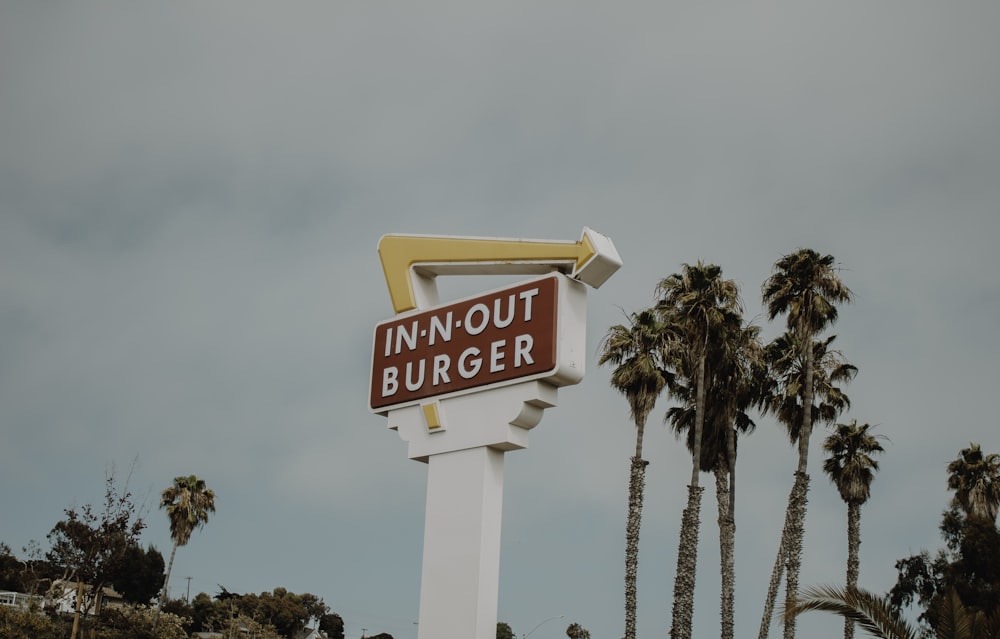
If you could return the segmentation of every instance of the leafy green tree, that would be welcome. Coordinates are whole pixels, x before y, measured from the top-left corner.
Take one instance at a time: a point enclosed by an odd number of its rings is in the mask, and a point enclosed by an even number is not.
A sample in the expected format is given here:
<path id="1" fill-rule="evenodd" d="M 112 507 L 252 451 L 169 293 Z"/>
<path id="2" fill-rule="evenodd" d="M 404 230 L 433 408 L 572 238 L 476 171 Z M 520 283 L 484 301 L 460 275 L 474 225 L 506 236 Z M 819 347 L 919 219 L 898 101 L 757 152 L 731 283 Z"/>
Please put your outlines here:
<path id="1" fill-rule="evenodd" d="M 318 619 L 330 610 L 321 599 L 309 593 L 296 594 L 279 587 L 274 589 L 271 593 L 263 592 L 258 595 L 248 594 L 238 599 L 236 605 L 242 613 L 259 622 L 273 627 L 282 636 L 290 638 L 294 636 L 306 627 L 311 619 Z"/>
<path id="2" fill-rule="evenodd" d="M 148 604 L 159 593 L 164 581 L 164 571 L 165 565 L 162 554 L 154 547 L 150 545 L 145 551 L 138 543 L 127 547 L 123 561 L 123 568 L 120 572 L 112 581 L 112 585 L 117 592 L 121 594 L 125 601 L 134 604 Z"/>
<path id="3" fill-rule="evenodd" d="M 772 273 L 762 285 L 762 299 L 767 308 L 769 321 L 781 315 L 786 315 L 788 332 L 795 338 L 788 341 L 788 346 L 796 349 L 804 374 L 800 388 L 802 406 L 813 407 L 814 379 L 813 347 L 815 336 L 836 322 L 838 315 L 837 305 L 851 301 L 852 293 L 839 278 L 832 254 L 823 256 L 811 249 L 800 249 L 782 257 L 775 263 Z M 793 608 L 801 562 L 801 543 L 806 507 L 806 495 L 808 488 L 808 454 L 813 422 L 812 410 L 802 410 L 798 436 L 798 460 L 793 488 L 790 494 L 775 570 L 770 584 L 775 586 L 774 594 L 769 590 L 759 637 L 766 639 L 776 592 L 776 579 L 780 580 L 782 565 L 787 573 L 786 590 L 786 607 Z M 795 634 L 794 617 L 785 621 L 784 639 L 793 639 Z M 798 396 L 797 389 L 785 388 Z"/>
<path id="4" fill-rule="evenodd" d="M 7 639 L 63 639 L 66 635 L 65 629 L 59 624 L 46 616 L 37 614 L 36 612 L 0 605 L 0 637 Z"/>
<path id="5" fill-rule="evenodd" d="M 566 634 L 569 639 L 590 639 L 591 637 L 590 632 L 577 623 L 571 623 L 566 630 Z"/>
<path id="6" fill-rule="evenodd" d="M 860 526 L 860 508 L 870 497 L 870 486 L 879 467 L 878 462 L 871 456 L 885 452 L 875 435 L 869 434 L 870 424 L 858 425 L 855 419 L 849 424 L 838 424 L 834 432 L 824 440 L 823 448 L 829 455 L 824 462 L 823 469 L 837 488 L 848 509 L 848 555 L 846 577 L 846 588 L 857 589 L 859 568 Z M 854 623 L 849 619 L 845 619 L 845 639 L 852 639 L 854 635 Z"/>
<path id="7" fill-rule="evenodd" d="M 164 602 L 162 610 L 167 611 L 190 618 L 191 622 L 188 628 L 188 632 L 208 632 L 217 631 L 223 628 L 229 619 L 235 616 L 236 612 L 235 607 L 224 601 L 218 600 L 203 592 L 199 592 L 188 604 L 179 599 L 174 599 Z"/>
<path id="8" fill-rule="evenodd" d="M 0 590 L 4 590 L 22 592 L 21 574 L 23 569 L 21 562 L 12 553 L 10 547 L 6 544 L 0 541 Z"/>
<path id="9" fill-rule="evenodd" d="M 675 580 L 670 639 L 687 639 L 691 637 L 702 488 L 699 482 L 701 467 L 703 438 L 707 409 L 706 395 L 713 373 L 707 369 L 721 358 L 726 332 L 740 328 L 742 308 L 736 281 L 722 279 L 722 270 L 719 266 L 700 262 L 694 265 L 684 264 L 680 273 L 675 273 L 661 280 L 657 286 L 658 301 L 656 309 L 668 333 L 675 338 L 667 342 L 666 361 L 688 396 L 694 391 L 694 420 L 690 447 L 692 462 L 691 480 L 688 487 L 688 499 L 682 518 Z"/>
<path id="10" fill-rule="evenodd" d="M 209 513 L 215 513 L 215 493 L 206 487 L 205 481 L 194 475 L 176 477 L 171 486 L 163 490 L 161 494 L 160 509 L 166 509 L 170 527 L 170 532 L 173 545 L 163 585 L 163 591 L 158 603 L 161 607 L 167 596 L 169 580 L 177 548 L 187 544 L 194 530 L 202 526 L 208 521 Z"/>
<path id="11" fill-rule="evenodd" d="M 329 639 L 344 639 L 344 620 L 338 613 L 329 613 L 321 616 L 318 625 L 319 630 L 326 633 Z"/>
<path id="12" fill-rule="evenodd" d="M 976 485 L 975 475 L 979 472 L 989 473 L 991 455 L 983 455 L 976 443 L 962 450 L 959 457 L 948 465 L 948 486 L 957 493 L 942 517 L 940 530 L 946 546 L 932 557 L 926 550 L 896 562 L 897 582 L 889 593 L 890 602 L 897 608 L 916 605 L 923 609 L 918 618 L 923 628 L 936 633 L 947 619 L 952 593 L 969 613 L 981 613 L 984 619 L 1000 618 L 1000 531 L 989 515 L 989 506 L 984 505 L 982 499 L 958 494 Z"/>
<path id="13" fill-rule="evenodd" d="M 184 619 L 176 615 L 142 606 L 133 607 L 107 607 L 101 611 L 101 626 L 100 639 L 187 639 L 188 635 L 184 627 Z"/>
<path id="14" fill-rule="evenodd" d="M 498 622 L 496 626 L 496 639 L 516 639 L 516 636 L 510 626 L 510 625 L 505 622 Z"/>
<path id="15" fill-rule="evenodd" d="M 79 509 L 72 508 L 64 510 L 66 518 L 56 524 L 47 536 L 51 544 L 47 559 L 62 570 L 62 581 L 75 581 L 77 586 L 76 602 L 71 639 L 76 639 L 79 632 L 82 615 L 93 609 L 99 613 L 103 589 L 121 574 L 128 548 L 136 543 L 145 526 L 126 487 L 119 490 L 113 471 L 106 476 L 104 505 L 99 513 L 89 504 Z"/>
<path id="16" fill-rule="evenodd" d="M 244 614 L 239 614 L 225 621 L 219 631 L 227 638 L 231 637 L 236 638 L 252 637 L 255 639 L 283 639 L 282 635 L 277 632 L 274 627 L 260 622 Z"/>
<path id="17" fill-rule="evenodd" d="M 663 367 L 662 360 L 667 332 L 653 309 L 629 315 L 627 324 L 614 325 L 608 331 L 601 345 L 600 365 L 611 364 L 615 366 L 610 379 L 611 385 L 626 397 L 636 429 L 635 452 L 631 460 L 626 528 L 625 586 L 625 639 L 635 639 L 637 590 L 638 548 L 647 461 L 642 458 L 644 430 L 647 419 L 671 374 Z"/>

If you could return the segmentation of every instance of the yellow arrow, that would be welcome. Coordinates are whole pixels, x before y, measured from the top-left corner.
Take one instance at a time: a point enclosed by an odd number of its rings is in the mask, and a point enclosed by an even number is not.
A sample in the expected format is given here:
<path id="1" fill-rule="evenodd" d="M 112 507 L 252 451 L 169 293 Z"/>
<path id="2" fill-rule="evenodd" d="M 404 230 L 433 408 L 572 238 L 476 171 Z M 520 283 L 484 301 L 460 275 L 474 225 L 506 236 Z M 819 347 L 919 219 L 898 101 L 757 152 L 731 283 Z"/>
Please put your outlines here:
<path id="1" fill-rule="evenodd" d="M 612 264 L 612 274 L 621 263 L 616 251 L 607 238 L 585 228 L 580 241 L 552 241 L 417 235 L 384 235 L 379 242 L 378 249 L 393 307 L 397 314 L 417 307 L 412 277 L 416 268 L 430 275 L 446 274 L 523 274 L 559 270 L 575 276 L 583 271 L 596 257 L 604 256 L 606 264 L 602 271 L 608 271 L 607 263 Z M 587 282 L 598 287 L 611 273 L 606 273 L 598 283 Z M 595 240 L 603 246 L 596 248 Z"/>

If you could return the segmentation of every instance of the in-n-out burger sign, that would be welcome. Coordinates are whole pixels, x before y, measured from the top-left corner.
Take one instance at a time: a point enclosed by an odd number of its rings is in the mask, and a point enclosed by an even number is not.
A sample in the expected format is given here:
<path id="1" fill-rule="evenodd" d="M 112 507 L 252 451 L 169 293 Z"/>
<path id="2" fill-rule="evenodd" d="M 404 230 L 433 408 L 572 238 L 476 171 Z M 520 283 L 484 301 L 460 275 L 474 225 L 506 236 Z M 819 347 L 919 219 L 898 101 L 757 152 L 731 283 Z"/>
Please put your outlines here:
<path id="1" fill-rule="evenodd" d="M 444 395 L 452 395 L 528 379 L 545 378 L 555 386 L 578 383 L 583 377 L 585 332 L 579 319 L 585 316 L 585 293 L 582 284 L 557 273 L 431 309 L 404 313 L 375 327 L 370 395 L 370 410 L 380 412 Z"/>
<path id="2" fill-rule="evenodd" d="M 598 288 L 622 265 L 611 239 L 585 227 L 578 242 L 418 235 L 384 235 L 379 241 L 378 250 L 395 317 L 377 324 L 374 332 L 369 404 L 408 445 L 408 457 L 428 464 L 418 639 L 493 639 L 496 630 L 503 486 L 503 460 L 506 452 L 528 447 L 528 433 L 538 424 L 544 411 L 557 405 L 557 387 L 578 383 L 584 375 L 586 328 L 586 286 Z M 442 305 L 435 280 L 442 275 L 523 275 L 535 278 Z"/>

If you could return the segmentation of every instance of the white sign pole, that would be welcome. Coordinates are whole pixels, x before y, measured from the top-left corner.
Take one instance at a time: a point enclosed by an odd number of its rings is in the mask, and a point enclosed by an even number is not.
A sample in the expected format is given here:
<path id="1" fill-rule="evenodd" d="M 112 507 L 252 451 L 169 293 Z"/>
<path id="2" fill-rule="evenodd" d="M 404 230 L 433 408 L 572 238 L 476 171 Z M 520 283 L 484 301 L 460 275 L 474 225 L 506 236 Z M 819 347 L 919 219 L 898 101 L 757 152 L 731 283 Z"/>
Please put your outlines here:
<path id="1" fill-rule="evenodd" d="M 503 492 L 504 452 L 527 447 L 529 430 L 540 421 L 543 410 L 556 404 L 557 388 L 542 381 L 531 381 L 474 394 L 442 399 L 439 403 L 438 425 L 431 430 L 420 405 L 388 411 L 389 423 L 409 445 L 409 457 L 428 463 L 428 472 L 418 638 L 423 639 L 493 639 L 496 633 Z"/>
<path id="2" fill-rule="evenodd" d="M 504 452 L 490 447 L 479 447 L 431 456 L 428 464 L 427 495 L 418 639 L 492 639 L 496 636 L 503 485 Z"/>

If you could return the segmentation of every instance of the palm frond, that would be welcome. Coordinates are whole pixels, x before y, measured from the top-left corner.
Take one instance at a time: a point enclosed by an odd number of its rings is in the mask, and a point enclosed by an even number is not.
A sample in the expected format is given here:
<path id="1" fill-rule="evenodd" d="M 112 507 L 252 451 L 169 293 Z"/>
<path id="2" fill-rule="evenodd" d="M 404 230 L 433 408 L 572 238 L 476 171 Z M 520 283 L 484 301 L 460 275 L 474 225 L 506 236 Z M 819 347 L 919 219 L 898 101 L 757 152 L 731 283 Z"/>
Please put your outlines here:
<path id="1" fill-rule="evenodd" d="M 822 611 L 831 612 L 854 622 L 873 636 L 883 639 L 917 639 L 917 634 L 911 625 L 902 618 L 886 599 L 859 588 L 845 588 L 834 586 L 815 586 L 801 591 L 793 606 L 782 611 L 782 618 L 787 621 L 806 611 Z"/>

